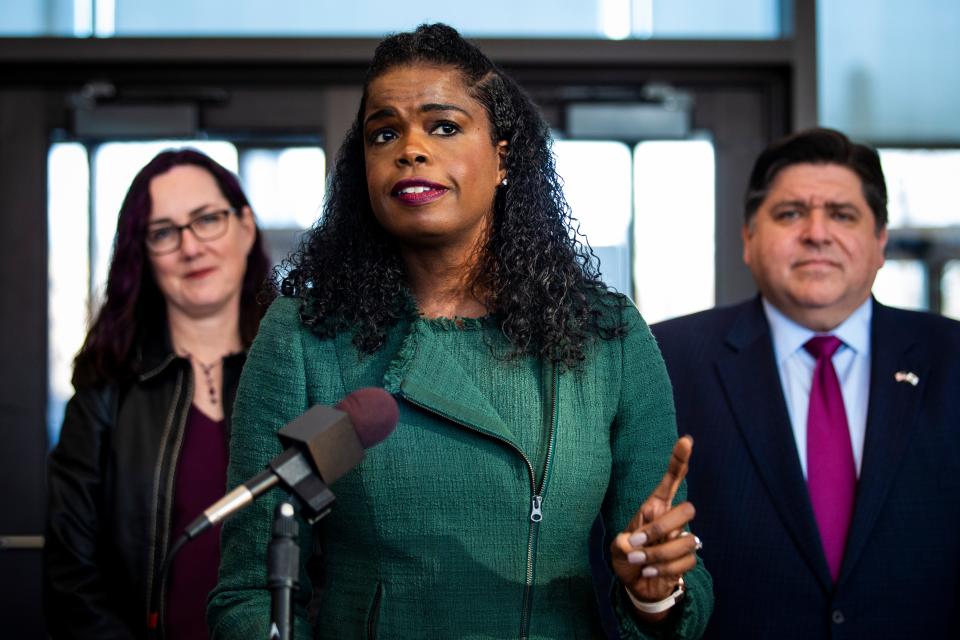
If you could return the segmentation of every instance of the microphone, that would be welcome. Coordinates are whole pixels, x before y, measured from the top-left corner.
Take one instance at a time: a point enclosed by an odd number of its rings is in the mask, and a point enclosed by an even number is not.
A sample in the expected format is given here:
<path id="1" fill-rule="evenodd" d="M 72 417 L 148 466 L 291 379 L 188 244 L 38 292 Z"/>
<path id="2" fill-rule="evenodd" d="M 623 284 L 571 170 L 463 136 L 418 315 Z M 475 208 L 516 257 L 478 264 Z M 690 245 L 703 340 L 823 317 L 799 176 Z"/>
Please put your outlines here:
<path id="1" fill-rule="evenodd" d="M 280 482 L 302 501 L 301 513 L 311 524 L 328 513 L 335 498 L 325 483 L 332 483 L 362 461 L 365 450 L 379 443 L 392 433 L 399 419 L 399 409 L 394 399 L 384 389 L 368 387 L 353 391 L 333 408 L 316 405 L 276 433 L 286 450 L 268 463 L 268 468 L 234 489 L 208 508 L 192 522 L 171 546 L 161 568 L 161 576 L 166 576 L 176 554 L 188 542 L 237 511 L 249 505 L 259 496 Z M 160 589 L 152 592 L 148 623 L 149 638 L 156 637 L 158 630 Z"/>
<path id="2" fill-rule="evenodd" d="M 272 487 L 281 483 L 302 501 L 301 513 L 312 523 L 327 513 L 334 497 L 327 486 L 362 462 L 365 450 L 379 443 L 392 433 L 399 419 L 399 409 L 393 397 L 381 388 L 368 387 L 351 392 L 333 408 L 316 405 L 281 429 L 277 435 L 286 450 L 268 463 L 268 468 L 240 485 L 209 507 L 186 528 L 184 535 L 188 541 L 246 506 Z"/>
<path id="3" fill-rule="evenodd" d="M 269 640 L 290 640 L 293 626 L 292 617 L 291 594 L 299 588 L 298 571 L 300 549 L 297 540 L 299 526 L 294 518 L 295 512 L 294 507 L 288 502 L 280 502 L 275 509 L 272 531 L 272 539 L 268 546 L 267 573 L 267 585 L 271 593 L 271 623 Z"/>

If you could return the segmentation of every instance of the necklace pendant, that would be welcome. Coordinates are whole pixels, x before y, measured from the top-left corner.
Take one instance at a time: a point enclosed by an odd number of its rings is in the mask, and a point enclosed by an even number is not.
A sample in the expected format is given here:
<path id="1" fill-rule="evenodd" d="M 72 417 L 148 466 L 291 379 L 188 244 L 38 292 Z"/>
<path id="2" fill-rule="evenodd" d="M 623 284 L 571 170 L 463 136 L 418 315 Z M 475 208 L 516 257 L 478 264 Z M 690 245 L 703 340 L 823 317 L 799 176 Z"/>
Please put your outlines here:
<path id="1" fill-rule="evenodd" d="M 203 374 L 207 387 L 210 403 L 215 406 L 219 404 L 215 382 L 213 376 L 213 369 L 221 362 L 218 361 L 208 364 L 202 362 L 197 359 L 188 352 L 184 354 L 191 362 L 195 362 L 200 368 Z"/>

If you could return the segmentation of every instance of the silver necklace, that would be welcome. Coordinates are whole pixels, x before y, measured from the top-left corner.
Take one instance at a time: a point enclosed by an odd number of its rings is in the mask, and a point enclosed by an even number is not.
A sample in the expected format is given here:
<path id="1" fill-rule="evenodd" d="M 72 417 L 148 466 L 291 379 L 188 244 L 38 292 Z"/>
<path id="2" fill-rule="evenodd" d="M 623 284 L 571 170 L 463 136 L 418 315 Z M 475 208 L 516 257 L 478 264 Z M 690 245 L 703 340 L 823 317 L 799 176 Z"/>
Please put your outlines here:
<path id="1" fill-rule="evenodd" d="M 192 362 L 195 362 L 200 368 L 203 373 L 207 387 L 211 404 L 218 405 L 218 397 L 216 387 L 213 376 L 213 370 L 222 362 L 222 358 L 215 361 L 213 363 L 207 364 L 201 361 L 186 351 L 184 355 Z"/>

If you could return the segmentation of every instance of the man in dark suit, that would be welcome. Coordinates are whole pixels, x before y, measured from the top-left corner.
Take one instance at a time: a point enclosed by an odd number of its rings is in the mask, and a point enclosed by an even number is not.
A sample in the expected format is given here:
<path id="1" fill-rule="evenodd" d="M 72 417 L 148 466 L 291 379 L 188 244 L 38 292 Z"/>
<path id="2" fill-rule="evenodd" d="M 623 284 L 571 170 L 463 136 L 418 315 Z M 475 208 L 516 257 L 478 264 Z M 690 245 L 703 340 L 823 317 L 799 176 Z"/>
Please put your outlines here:
<path id="1" fill-rule="evenodd" d="M 703 541 L 702 556 L 714 579 L 716 605 L 707 636 L 713 638 L 852 638 L 960 638 L 960 323 L 937 316 L 885 307 L 869 295 L 887 240 L 886 189 L 877 152 L 834 131 L 815 128 L 781 140 L 762 153 L 753 169 L 745 202 L 744 257 L 761 294 L 755 299 L 654 325 L 674 388 L 679 432 L 693 435 L 696 445 L 689 472 L 689 499 L 698 509 L 693 528 Z"/>

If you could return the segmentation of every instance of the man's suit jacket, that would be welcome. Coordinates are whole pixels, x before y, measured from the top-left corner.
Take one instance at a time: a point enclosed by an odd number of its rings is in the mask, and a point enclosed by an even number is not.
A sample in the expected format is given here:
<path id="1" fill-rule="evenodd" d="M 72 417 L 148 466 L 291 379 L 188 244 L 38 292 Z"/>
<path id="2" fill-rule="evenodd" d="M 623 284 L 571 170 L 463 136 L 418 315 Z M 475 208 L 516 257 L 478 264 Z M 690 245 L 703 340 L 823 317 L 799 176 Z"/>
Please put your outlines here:
<path id="1" fill-rule="evenodd" d="M 769 327 L 759 297 L 735 306 L 714 309 L 652 326 L 673 381 L 679 433 L 693 435 L 695 443 L 689 476 L 689 498 L 698 511 L 690 528 L 703 539 L 702 557 L 714 580 L 716 603 L 707 638 L 852 638 L 960 638 L 960 323 L 932 315 L 889 308 L 874 302 L 871 332 L 872 358 L 867 426 L 855 508 L 838 583 L 832 584 L 801 469 L 774 356 Z M 917 384 L 894 379 L 897 372 L 914 372 Z"/>

